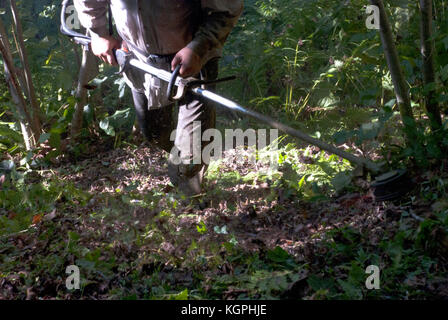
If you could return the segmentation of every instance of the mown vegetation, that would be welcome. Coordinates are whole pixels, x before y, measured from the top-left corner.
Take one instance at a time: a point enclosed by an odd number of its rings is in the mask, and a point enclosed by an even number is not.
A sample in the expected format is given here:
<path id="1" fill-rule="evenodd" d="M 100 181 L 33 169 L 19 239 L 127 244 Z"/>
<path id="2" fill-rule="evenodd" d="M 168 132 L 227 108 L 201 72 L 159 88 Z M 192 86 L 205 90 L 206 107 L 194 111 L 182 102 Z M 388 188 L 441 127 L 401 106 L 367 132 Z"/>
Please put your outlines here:
<path id="1" fill-rule="evenodd" d="M 130 93 L 114 68 L 100 64 L 98 75 L 89 83 L 85 107 L 76 89 L 82 50 L 59 33 L 60 0 L 20 1 L 0 0 L 1 67 L 0 88 L 0 299 L 8 299 L 431 299 L 448 298 L 448 198 L 447 126 L 448 98 L 448 16 L 446 0 L 433 0 L 432 25 L 423 40 L 424 48 L 434 52 L 423 59 L 420 24 L 423 10 L 431 1 L 384 1 L 400 64 L 387 64 L 379 31 L 365 28 L 367 1 L 283 0 L 247 0 L 242 18 L 227 42 L 221 64 L 221 75 L 238 75 L 238 80 L 218 87 L 218 92 L 352 153 L 382 163 L 385 169 L 407 168 L 416 188 L 397 201 L 375 202 L 369 185 L 373 177 L 344 160 L 287 136 L 281 137 L 280 150 L 259 150 L 259 155 L 277 153 L 278 168 L 236 161 L 236 151 L 228 151 L 222 160 L 214 162 L 208 171 L 204 199 L 208 207 L 195 205 L 173 190 L 166 175 L 166 156 L 148 145 L 133 128 L 134 118 Z M 248 119 L 219 114 L 219 128 L 262 128 L 266 127 Z M 370 264 L 381 267 L 381 290 L 366 290 L 366 269 Z M 66 290 L 66 267 L 75 264 L 81 269 L 81 290 Z M 76 107 L 82 110 L 83 124 L 79 131 L 72 131 Z M 10 8 L 16 2 L 16 20 Z M 402 78 L 398 76 L 393 70 L 401 70 Z"/>

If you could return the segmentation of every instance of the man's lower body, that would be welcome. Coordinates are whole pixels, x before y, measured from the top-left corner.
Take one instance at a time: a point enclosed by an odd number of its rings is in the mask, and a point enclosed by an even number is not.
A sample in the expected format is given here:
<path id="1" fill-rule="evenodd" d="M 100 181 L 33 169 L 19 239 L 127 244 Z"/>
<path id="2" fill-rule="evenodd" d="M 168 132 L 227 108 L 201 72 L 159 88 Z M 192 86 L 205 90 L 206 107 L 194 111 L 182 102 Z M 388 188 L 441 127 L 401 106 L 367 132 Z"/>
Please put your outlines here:
<path id="1" fill-rule="evenodd" d="M 207 169 L 207 164 L 203 162 L 202 157 L 200 161 L 195 161 L 194 157 L 198 152 L 193 148 L 200 146 L 200 155 L 209 142 L 202 142 L 202 135 L 206 130 L 215 128 L 216 120 L 216 113 L 214 104 L 188 92 L 183 99 L 178 102 L 178 107 L 177 126 L 175 126 L 174 115 L 174 111 L 175 104 L 156 109 L 149 109 L 148 100 L 145 94 L 132 90 L 137 119 L 142 132 L 151 144 L 156 146 L 171 154 L 168 163 L 168 174 L 172 183 L 188 196 L 193 196 L 201 193 L 201 186 L 203 177 Z M 201 72 L 202 79 L 213 80 L 217 78 L 218 72 L 218 59 L 211 59 L 203 68 Z M 175 138 L 172 132 L 176 127 L 176 133 Z M 194 140 L 199 138 L 199 142 Z"/>

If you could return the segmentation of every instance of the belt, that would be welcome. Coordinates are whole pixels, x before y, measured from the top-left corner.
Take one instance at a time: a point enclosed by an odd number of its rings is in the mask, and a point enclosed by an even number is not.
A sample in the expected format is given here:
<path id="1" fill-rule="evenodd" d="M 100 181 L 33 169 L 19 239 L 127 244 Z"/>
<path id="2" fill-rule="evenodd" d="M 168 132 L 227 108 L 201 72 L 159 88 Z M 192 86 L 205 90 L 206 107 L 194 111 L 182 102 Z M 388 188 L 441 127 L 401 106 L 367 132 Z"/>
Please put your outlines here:
<path id="1" fill-rule="evenodd" d="M 132 50 L 130 51 L 135 51 L 141 55 L 141 56 L 146 57 L 146 62 L 150 63 L 156 63 L 162 61 L 167 63 L 171 63 L 172 59 L 174 58 L 175 54 L 149 54 L 145 52 L 144 52 L 132 44 L 127 42 L 125 42 L 126 46 Z"/>
<path id="2" fill-rule="evenodd" d="M 176 54 L 161 55 L 155 54 L 149 54 L 147 57 L 147 61 L 150 63 L 157 63 L 161 61 L 168 63 L 172 63 L 171 62 Z"/>

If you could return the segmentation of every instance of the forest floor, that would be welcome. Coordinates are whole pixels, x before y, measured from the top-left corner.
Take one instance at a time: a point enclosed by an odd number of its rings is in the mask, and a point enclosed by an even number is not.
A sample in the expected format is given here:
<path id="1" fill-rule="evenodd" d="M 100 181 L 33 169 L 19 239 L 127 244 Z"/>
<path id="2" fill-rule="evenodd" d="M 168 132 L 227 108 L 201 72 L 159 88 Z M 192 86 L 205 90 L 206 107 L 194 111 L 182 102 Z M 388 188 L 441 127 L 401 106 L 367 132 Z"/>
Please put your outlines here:
<path id="1" fill-rule="evenodd" d="M 0 299 L 379 299 L 448 299 L 447 255 L 448 251 L 446 186 L 448 182 L 447 166 L 416 177 L 418 188 L 400 201 L 376 203 L 369 189 L 359 188 L 316 200 L 307 200 L 284 183 L 273 183 L 273 179 L 259 173 L 260 168 L 250 163 L 236 163 L 232 153 L 210 167 L 203 197 L 208 207 L 195 205 L 178 195 L 167 179 L 166 156 L 145 144 L 138 146 L 128 144 L 114 150 L 96 150 L 77 163 L 65 162 L 27 176 L 24 190 L 0 190 L 9 201 L 0 210 L 2 231 L 0 235 Z M 81 273 L 81 290 L 66 289 L 66 268 L 69 264 L 78 266 Z M 376 264 L 380 271 L 380 290 L 366 289 L 366 267 Z"/>

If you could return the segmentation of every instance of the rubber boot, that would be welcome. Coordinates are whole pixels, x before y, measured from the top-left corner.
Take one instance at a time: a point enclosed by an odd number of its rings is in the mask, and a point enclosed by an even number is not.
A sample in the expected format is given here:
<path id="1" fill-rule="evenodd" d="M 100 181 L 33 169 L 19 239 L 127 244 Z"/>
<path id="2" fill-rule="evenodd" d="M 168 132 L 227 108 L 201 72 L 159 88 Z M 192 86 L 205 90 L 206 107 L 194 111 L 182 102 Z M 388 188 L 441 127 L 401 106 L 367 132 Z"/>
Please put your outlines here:
<path id="1" fill-rule="evenodd" d="M 202 185 L 205 172 L 206 172 L 207 166 L 203 165 L 201 169 L 197 172 L 191 176 L 191 173 L 187 165 L 176 165 L 168 160 L 168 175 L 173 185 L 179 189 L 183 193 L 189 197 L 194 197 L 202 193 Z"/>

